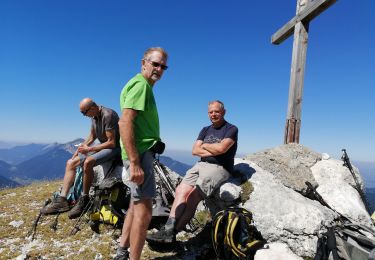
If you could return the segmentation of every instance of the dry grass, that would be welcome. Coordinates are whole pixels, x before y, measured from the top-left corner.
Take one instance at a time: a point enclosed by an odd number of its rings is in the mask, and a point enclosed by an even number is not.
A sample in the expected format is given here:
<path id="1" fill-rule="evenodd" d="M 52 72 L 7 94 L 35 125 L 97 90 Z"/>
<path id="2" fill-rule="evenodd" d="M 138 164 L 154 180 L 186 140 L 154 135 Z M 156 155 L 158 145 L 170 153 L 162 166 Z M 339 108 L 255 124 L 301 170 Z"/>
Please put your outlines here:
<path id="1" fill-rule="evenodd" d="M 251 182 L 249 181 L 247 181 L 242 184 L 241 185 L 241 194 L 240 192 L 241 203 L 244 203 L 250 199 L 250 195 L 254 190 L 254 189 Z"/>
<path id="2" fill-rule="evenodd" d="M 0 259 L 112 259 L 114 256 L 118 238 L 120 235 L 120 230 L 114 230 L 112 226 L 100 225 L 100 234 L 94 233 L 86 222 L 81 224 L 81 230 L 76 234 L 72 236 L 69 235 L 76 221 L 69 220 L 66 213 L 59 216 L 57 230 L 51 230 L 50 225 L 55 221 L 55 216 L 43 216 L 38 225 L 34 240 L 28 234 L 37 215 L 44 204 L 44 201 L 52 196 L 53 192 L 59 190 L 62 180 L 50 182 L 39 182 L 28 186 L 12 189 L 0 190 Z M 186 249 L 176 250 L 162 253 L 154 251 L 146 245 L 142 254 L 142 259 L 180 259 Z"/>

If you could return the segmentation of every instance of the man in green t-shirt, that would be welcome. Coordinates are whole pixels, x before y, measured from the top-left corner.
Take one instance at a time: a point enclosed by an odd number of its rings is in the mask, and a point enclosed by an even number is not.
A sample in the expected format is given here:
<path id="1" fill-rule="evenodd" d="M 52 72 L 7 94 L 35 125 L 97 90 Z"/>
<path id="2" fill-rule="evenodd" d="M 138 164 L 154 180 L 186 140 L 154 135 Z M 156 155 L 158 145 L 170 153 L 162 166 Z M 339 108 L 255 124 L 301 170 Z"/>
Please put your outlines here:
<path id="1" fill-rule="evenodd" d="M 163 73 L 167 68 L 167 60 L 168 56 L 164 49 L 158 47 L 148 49 L 143 55 L 141 73 L 132 78 L 125 86 L 121 92 L 120 103 L 122 115 L 119 121 L 120 134 L 121 138 L 122 157 L 131 190 L 131 203 L 129 207 L 123 227 L 122 234 L 115 259 L 129 259 L 129 253 L 128 248 L 130 248 L 131 255 L 131 259 L 140 259 L 146 236 L 148 227 L 152 216 L 152 200 L 156 194 L 155 180 L 153 172 L 153 167 L 154 153 L 150 150 L 160 138 L 159 121 L 157 109 L 152 89 L 155 83 L 162 77 Z"/>

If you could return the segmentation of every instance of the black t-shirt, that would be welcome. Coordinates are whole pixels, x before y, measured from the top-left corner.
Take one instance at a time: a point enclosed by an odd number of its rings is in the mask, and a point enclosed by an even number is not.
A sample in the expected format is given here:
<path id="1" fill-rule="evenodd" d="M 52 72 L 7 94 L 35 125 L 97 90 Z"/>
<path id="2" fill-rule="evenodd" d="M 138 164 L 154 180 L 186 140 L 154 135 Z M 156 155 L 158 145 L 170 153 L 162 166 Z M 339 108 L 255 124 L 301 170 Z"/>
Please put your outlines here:
<path id="1" fill-rule="evenodd" d="M 233 139 L 234 143 L 226 153 L 220 155 L 207 157 L 201 157 L 201 161 L 220 165 L 230 172 L 232 171 L 234 163 L 234 157 L 236 153 L 237 148 L 238 132 L 238 128 L 235 126 L 225 121 L 223 125 L 218 128 L 214 128 L 213 125 L 208 126 L 203 128 L 199 134 L 197 140 L 201 140 L 204 143 L 220 143 L 223 139 L 228 138 Z"/>

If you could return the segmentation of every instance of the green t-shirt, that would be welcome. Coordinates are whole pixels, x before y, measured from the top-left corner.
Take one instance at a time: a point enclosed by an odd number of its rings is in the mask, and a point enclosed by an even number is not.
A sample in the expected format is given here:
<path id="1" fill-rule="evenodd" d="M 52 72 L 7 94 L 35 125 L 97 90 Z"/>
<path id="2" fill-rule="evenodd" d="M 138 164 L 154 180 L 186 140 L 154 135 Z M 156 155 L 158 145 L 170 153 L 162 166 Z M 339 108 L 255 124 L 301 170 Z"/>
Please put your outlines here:
<path id="1" fill-rule="evenodd" d="M 156 141 L 160 140 L 160 134 L 158 113 L 151 85 L 147 81 L 142 74 L 138 74 L 128 82 L 123 89 L 120 96 L 120 105 L 121 111 L 126 108 L 137 110 L 138 112 L 134 122 L 134 131 L 136 148 L 139 154 L 143 153 L 154 145 Z M 122 158 L 123 160 L 128 159 L 128 157 L 122 142 L 121 142 Z"/>

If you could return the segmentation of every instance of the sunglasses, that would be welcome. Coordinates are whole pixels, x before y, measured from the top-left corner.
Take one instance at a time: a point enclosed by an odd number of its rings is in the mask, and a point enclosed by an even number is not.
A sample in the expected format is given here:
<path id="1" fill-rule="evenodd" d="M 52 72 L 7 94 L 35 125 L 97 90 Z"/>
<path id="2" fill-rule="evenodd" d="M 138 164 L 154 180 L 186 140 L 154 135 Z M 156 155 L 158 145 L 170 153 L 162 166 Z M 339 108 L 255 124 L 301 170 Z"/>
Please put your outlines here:
<path id="1" fill-rule="evenodd" d="M 87 108 L 86 110 L 80 111 L 84 116 L 86 116 L 88 112 L 91 108 L 91 107 Z"/>
<path id="2" fill-rule="evenodd" d="M 157 62 L 151 61 L 146 59 L 146 61 L 150 62 L 152 66 L 156 68 L 160 67 L 162 70 L 167 70 L 168 68 L 168 66 L 161 64 Z"/>

